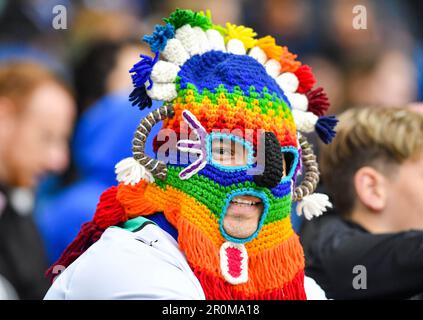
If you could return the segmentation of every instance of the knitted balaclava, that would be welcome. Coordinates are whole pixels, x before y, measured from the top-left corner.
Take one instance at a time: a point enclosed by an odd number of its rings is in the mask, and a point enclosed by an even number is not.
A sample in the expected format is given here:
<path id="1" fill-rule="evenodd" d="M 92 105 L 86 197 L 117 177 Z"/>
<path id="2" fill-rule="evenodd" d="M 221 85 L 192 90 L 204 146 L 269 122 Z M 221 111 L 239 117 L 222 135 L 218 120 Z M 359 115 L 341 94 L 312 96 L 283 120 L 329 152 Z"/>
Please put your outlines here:
<path id="1" fill-rule="evenodd" d="M 153 111 L 141 121 L 133 140 L 133 157 L 122 160 L 115 168 L 120 185 L 110 196 L 119 203 L 126 219 L 161 212 L 178 231 L 178 243 L 203 288 L 207 299 L 304 299 L 304 256 L 298 237 L 292 229 L 290 218 L 292 201 L 298 201 L 297 210 L 308 218 L 321 213 L 330 204 L 325 195 L 313 194 L 318 181 L 318 167 L 311 147 L 300 133 L 315 131 L 327 143 L 333 138 L 336 119 L 322 116 L 328 107 L 327 98 L 321 88 L 312 90 L 315 80 L 309 67 L 300 63 L 285 47 L 278 46 L 272 36 L 256 39 L 256 33 L 250 28 L 228 24 L 224 27 L 213 25 L 208 14 L 196 13 L 189 10 L 177 10 L 161 25 L 156 26 L 153 34 L 143 38 L 150 45 L 155 57 L 144 56 L 131 70 L 135 88 L 130 98 L 133 103 L 143 109 L 151 106 L 151 99 L 163 101 L 163 107 Z M 244 195 L 259 198 L 263 208 L 257 230 L 246 238 L 235 238 L 226 232 L 223 222 L 228 207 L 235 197 Z M 215 139 L 241 145 L 246 153 L 247 162 L 239 166 L 226 166 L 213 159 L 212 144 Z M 152 127 L 163 119 L 163 128 L 154 143 L 157 154 L 155 160 L 144 153 L 144 146 Z M 296 187 L 296 179 L 303 168 L 304 174 L 301 184 Z M 104 220 L 105 212 L 96 213 L 97 221 Z"/>
<path id="2" fill-rule="evenodd" d="M 298 200 L 314 190 L 317 179 L 317 168 L 306 142 L 301 138 L 298 142 L 296 126 L 291 108 L 297 108 L 304 126 L 321 125 L 323 139 L 331 139 L 333 119 L 324 118 L 319 121 L 317 115 L 307 113 L 309 101 L 307 94 L 314 82 L 309 66 L 303 66 L 283 47 L 278 46 L 270 36 L 256 40 L 253 29 L 227 24 L 226 28 L 212 25 L 209 16 L 187 10 L 178 10 L 164 20 L 166 24 L 157 26 L 153 34 L 143 39 L 150 44 L 156 58 L 145 57 L 131 70 L 136 88 L 131 99 L 142 108 L 149 106 L 149 98 L 164 101 L 166 105 L 141 121 L 134 139 L 133 159 L 125 160 L 117 166 L 118 178 L 123 184 L 122 189 L 132 189 L 124 185 L 139 184 L 130 204 L 138 197 L 139 201 L 163 213 L 179 232 L 178 242 L 205 291 L 207 298 L 263 298 L 304 299 L 303 279 L 304 257 L 298 238 L 291 227 L 290 218 L 292 199 Z M 227 209 L 234 196 L 249 195 L 262 199 L 263 211 L 256 232 L 246 238 L 235 238 L 226 233 L 222 223 Z M 175 134 L 179 153 L 172 163 L 172 157 L 167 157 L 166 164 L 161 152 L 154 160 L 144 154 L 143 147 L 151 126 L 164 118 L 163 128 L 170 135 Z M 234 141 L 243 145 L 247 153 L 247 163 L 241 166 L 229 167 L 214 161 L 211 149 L 213 139 Z M 293 188 L 299 167 L 300 143 L 303 143 L 308 169 L 303 186 L 293 195 Z M 256 170 L 260 153 L 262 157 L 262 171 Z M 194 158 L 187 161 L 183 153 L 195 154 Z M 164 143 L 156 140 L 156 151 L 160 150 Z M 140 182 L 141 175 L 147 182 Z M 173 150 L 171 142 L 166 146 Z"/>

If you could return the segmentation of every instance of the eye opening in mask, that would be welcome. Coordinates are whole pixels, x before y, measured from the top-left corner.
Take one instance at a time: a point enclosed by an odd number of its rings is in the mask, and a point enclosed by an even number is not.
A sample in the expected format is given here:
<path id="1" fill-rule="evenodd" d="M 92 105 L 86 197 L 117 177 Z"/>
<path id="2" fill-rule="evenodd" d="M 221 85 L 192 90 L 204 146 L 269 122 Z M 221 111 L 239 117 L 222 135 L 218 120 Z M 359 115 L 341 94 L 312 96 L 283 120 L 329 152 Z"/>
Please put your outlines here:
<path id="1" fill-rule="evenodd" d="M 254 150 L 251 143 L 238 136 L 222 133 L 211 133 L 207 138 L 207 162 L 224 171 L 232 171 L 245 170 L 252 167 L 254 163 Z"/>
<path id="2" fill-rule="evenodd" d="M 282 177 L 281 182 L 282 183 L 292 180 L 293 177 L 296 171 L 297 165 L 298 167 L 299 156 L 298 149 L 294 147 L 291 146 L 281 147 L 281 151 L 283 155 L 284 176 Z"/>

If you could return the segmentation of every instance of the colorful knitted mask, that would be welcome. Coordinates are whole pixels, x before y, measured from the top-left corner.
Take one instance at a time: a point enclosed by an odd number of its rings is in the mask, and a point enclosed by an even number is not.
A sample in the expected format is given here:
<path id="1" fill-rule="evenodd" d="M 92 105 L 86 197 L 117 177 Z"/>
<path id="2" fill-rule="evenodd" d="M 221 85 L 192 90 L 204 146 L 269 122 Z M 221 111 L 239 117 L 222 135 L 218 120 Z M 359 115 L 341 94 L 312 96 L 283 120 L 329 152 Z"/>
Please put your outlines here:
<path id="1" fill-rule="evenodd" d="M 208 299 L 304 299 L 304 259 L 301 245 L 291 226 L 290 217 L 292 201 L 301 201 L 296 208 L 308 218 L 322 213 L 330 203 L 325 195 L 313 193 L 318 182 L 318 167 L 311 147 L 300 133 L 316 131 L 326 144 L 333 138 L 336 118 L 323 116 L 329 105 L 322 88 L 312 90 L 315 80 L 309 67 L 300 63 L 285 47 L 278 46 L 272 37 L 256 38 L 256 33 L 250 28 L 228 24 L 224 27 L 213 25 L 209 16 L 187 10 L 176 10 L 162 25 L 158 25 L 152 35 L 144 37 L 154 53 L 154 58 L 145 55 L 131 70 L 135 89 L 129 99 L 142 109 L 151 106 L 151 99 L 164 101 L 164 106 L 152 112 L 140 122 L 133 141 L 133 157 L 122 160 L 115 168 L 120 183 L 114 196 L 123 208 L 126 218 L 163 212 L 166 218 L 178 231 L 178 242 Z M 256 231 L 245 238 L 235 238 L 226 232 L 223 222 L 227 209 L 234 197 L 247 195 L 259 198 L 263 209 Z M 243 165 L 227 166 L 215 160 L 212 149 L 214 141 L 240 145 L 246 153 Z M 163 129 L 155 140 L 156 160 L 144 154 L 144 146 L 151 128 L 163 119 Z M 305 172 L 301 184 L 296 187 L 296 178 L 303 168 Z"/>

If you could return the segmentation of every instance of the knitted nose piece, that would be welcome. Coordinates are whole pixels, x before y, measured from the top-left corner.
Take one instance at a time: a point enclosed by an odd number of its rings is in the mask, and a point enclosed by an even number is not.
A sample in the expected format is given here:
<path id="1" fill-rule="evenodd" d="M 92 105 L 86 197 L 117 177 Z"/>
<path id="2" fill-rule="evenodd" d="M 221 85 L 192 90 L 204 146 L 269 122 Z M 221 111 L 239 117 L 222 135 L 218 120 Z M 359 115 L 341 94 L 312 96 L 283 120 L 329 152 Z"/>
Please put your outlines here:
<path id="1" fill-rule="evenodd" d="M 265 165 L 263 173 L 259 175 L 254 176 L 254 182 L 259 186 L 269 188 L 273 188 L 277 186 L 281 180 L 283 173 L 283 165 L 282 154 L 280 144 L 277 138 L 273 132 L 265 132 L 264 142 L 265 144 Z"/>

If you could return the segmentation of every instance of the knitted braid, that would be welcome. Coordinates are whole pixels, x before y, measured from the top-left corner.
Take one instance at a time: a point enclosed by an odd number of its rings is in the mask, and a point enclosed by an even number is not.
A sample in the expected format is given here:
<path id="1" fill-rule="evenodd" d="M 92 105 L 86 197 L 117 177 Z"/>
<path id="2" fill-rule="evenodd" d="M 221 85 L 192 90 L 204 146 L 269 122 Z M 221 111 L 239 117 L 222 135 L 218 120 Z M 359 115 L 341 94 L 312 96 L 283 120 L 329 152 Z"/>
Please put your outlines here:
<path id="1" fill-rule="evenodd" d="M 167 171 L 166 165 L 162 161 L 154 159 L 150 157 L 145 154 L 145 144 L 153 126 L 159 122 L 169 117 L 172 118 L 174 114 L 173 105 L 171 104 L 167 104 L 154 111 L 150 112 L 146 117 L 142 119 L 134 135 L 134 138 L 132 142 L 133 148 L 132 146 L 133 157 L 139 164 L 143 166 L 153 174 L 157 178 L 162 180 L 166 179 Z"/>
<path id="2" fill-rule="evenodd" d="M 300 135 L 299 140 L 302 151 L 302 161 L 305 167 L 305 176 L 303 180 L 299 186 L 295 188 L 293 198 L 294 201 L 300 201 L 304 197 L 313 193 L 316 188 L 319 181 L 319 173 L 318 164 L 314 153 L 311 145 L 304 136 Z"/>
<path id="3" fill-rule="evenodd" d="M 284 168 L 283 164 L 282 153 L 280 149 L 280 144 L 276 136 L 273 132 L 265 132 L 265 165 L 264 172 L 260 175 L 256 175 L 254 178 L 254 182 L 256 182 L 258 186 L 264 186 L 268 188 L 274 188 L 279 184 L 282 177 Z"/>

